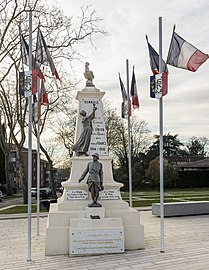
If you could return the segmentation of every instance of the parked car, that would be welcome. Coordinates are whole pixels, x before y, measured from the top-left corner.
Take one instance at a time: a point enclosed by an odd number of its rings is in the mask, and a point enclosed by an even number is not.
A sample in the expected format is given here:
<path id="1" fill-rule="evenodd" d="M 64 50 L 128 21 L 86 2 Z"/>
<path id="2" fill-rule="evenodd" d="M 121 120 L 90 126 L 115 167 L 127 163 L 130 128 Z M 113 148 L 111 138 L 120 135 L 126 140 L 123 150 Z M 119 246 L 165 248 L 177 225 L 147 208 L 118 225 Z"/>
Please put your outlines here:
<path id="1" fill-rule="evenodd" d="M 0 200 L 1 202 L 3 198 L 3 194 L 1 190 L 0 192 Z"/>
<path id="2" fill-rule="evenodd" d="M 43 199 L 47 199 L 51 197 L 52 197 L 52 192 L 50 188 L 40 188 L 40 198 Z M 31 189 L 31 196 L 36 198 L 37 200 L 37 189 L 38 188 L 34 187 L 32 188 Z"/>

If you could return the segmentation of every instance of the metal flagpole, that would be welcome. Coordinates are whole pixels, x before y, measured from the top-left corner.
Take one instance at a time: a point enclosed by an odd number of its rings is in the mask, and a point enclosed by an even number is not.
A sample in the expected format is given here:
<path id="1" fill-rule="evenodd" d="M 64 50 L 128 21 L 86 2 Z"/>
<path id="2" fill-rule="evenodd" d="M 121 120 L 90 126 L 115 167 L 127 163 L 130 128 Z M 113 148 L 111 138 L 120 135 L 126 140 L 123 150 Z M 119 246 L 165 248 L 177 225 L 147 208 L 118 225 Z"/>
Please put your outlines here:
<path id="1" fill-rule="evenodd" d="M 162 254 L 164 251 L 164 188 L 163 169 L 163 98 L 161 95 L 161 97 L 159 100 L 159 108 L 160 128 L 160 149 L 159 147 L 160 155 L 160 247 Z M 159 73 L 162 77 L 162 17 L 159 17 Z"/>
<path id="2" fill-rule="evenodd" d="M 29 109 L 28 128 L 28 261 L 31 261 L 31 193 L 32 173 L 32 95 L 29 95 L 28 99 Z M 30 11 L 29 14 L 29 71 L 31 75 L 31 88 L 32 86 L 32 11 Z"/>
<path id="3" fill-rule="evenodd" d="M 130 207 L 132 207 L 132 174 L 131 157 L 131 125 L 129 113 L 130 106 L 129 101 L 130 96 L 129 93 L 129 63 L 128 59 L 126 59 L 126 63 L 127 81 L 127 90 L 128 108 L 128 158 L 129 166 L 128 164 L 129 170 L 129 195 Z"/>
<path id="4" fill-rule="evenodd" d="M 39 108 L 40 90 L 40 81 L 39 79 L 38 92 L 38 115 L 37 132 L 37 235 L 39 235 L 39 224 L 40 202 L 40 125 Z"/>

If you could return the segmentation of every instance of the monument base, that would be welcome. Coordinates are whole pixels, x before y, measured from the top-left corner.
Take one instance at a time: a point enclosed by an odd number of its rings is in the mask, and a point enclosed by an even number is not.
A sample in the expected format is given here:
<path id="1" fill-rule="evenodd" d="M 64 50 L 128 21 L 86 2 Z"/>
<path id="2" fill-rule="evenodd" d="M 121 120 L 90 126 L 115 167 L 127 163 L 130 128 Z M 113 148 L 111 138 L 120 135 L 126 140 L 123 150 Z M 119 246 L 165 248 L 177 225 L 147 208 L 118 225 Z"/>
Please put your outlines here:
<path id="1" fill-rule="evenodd" d="M 69 232 L 69 256 L 76 255 L 100 254 L 115 253 L 120 253 L 124 252 L 124 230 L 121 218 L 112 218 L 98 219 L 94 220 L 85 218 L 86 219 L 71 219 L 70 223 Z"/>
<path id="2" fill-rule="evenodd" d="M 86 207 L 85 210 L 63 211 L 57 210 L 59 205 L 53 204 L 50 207 L 46 231 L 46 255 L 56 255 L 67 254 L 71 255 L 104 253 L 123 252 L 124 250 L 144 249 L 144 228 L 140 223 L 140 213 L 136 210 L 128 207 L 123 209 L 118 208 L 114 209 L 114 200 L 107 202 L 101 200 L 101 204 L 105 206 L 96 208 Z M 120 233 L 123 234 L 124 240 L 119 240 L 125 244 L 118 245 L 123 247 L 121 251 L 115 247 L 113 251 L 111 247 L 103 248 L 105 239 L 102 240 L 101 245 L 96 251 L 98 244 L 91 250 L 85 251 L 85 236 L 89 241 L 92 230 L 97 232 L 97 242 L 103 234 L 107 236 L 106 241 L 113 236 L 119 237 Z M 82 227 L 81 237 L 82 237 L 79 247 L 70 242 L 72 241 L 78 241 L 69 233 L 75 232 L 77 236 Z M 111 242 L 114 247 L 117 242 Z M 96 217 L 98 218 L 91 218 Z"/>
<path id="3" fill-rule="evenodd" d="M 140 212 L 134 209 L 129 207 L 128 203 L 122 200 L 120 193 L 121 183 L 113 181 L 111 159 L 108 155 L 107 157 L 100 157 L 104 170 L 104 190 L 99 193 L 99 198 L 98 202 L 103 207 L 88 207 L 92 202 L 85 180 L 81 183 L 78 182 L 79 177 L 92 157 L 72 157 L 72 169 L 69 181 L 61 183 L 64 188 L 63 196 L 58 199 L 57 203 L 50 205 L 50 212 L 49 210 L 46 232 L 46 255 L 56 255 L 67 254 L 72 255 L 122 252 L 125 250 L 144 249 L 144 227 L 140 223 Z M 94 230 L 96 232 L 95 239 L 95 246 L 91 237 Z M 79 233 L 80 232 L 81 239 L 78 241 Z M 112 245 L 106 246 L 107 241 Z M 115 239 L 112 243 L 110 240 L 111 238 Z M 106 238 L 100 238 L 106 235 Z M 101 245 L 99 247 L 99 241 Z"/>

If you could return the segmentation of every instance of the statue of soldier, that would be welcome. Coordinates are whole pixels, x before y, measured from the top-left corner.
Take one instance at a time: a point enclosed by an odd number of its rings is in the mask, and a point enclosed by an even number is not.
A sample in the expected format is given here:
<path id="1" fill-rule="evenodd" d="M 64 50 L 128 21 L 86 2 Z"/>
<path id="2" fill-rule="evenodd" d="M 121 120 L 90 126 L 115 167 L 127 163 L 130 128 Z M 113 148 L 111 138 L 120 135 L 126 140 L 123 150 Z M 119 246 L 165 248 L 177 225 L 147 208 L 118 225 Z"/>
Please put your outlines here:
<path id="1" fill-rule="evenodd" d="M 99 155 L 96 153 L 92 155 L 93 157 L 93 161 L 88 163 L 87 167 L 83 173 L 78 181 L 79 181 L 79 183 L 84 179 L 88 172 L 89 174 L 87 181 L 88 187 L 88 188 L 91 194 L 92 200 L 93 201 L 92 204 L 89 204 L 89 207 L 101 207 L 102 205 L 97 202 L 99 196 L 99 192 L 104 189 L 103 184 L 103 172 L 102 163 L 98 161 L 99 159 Z"/>

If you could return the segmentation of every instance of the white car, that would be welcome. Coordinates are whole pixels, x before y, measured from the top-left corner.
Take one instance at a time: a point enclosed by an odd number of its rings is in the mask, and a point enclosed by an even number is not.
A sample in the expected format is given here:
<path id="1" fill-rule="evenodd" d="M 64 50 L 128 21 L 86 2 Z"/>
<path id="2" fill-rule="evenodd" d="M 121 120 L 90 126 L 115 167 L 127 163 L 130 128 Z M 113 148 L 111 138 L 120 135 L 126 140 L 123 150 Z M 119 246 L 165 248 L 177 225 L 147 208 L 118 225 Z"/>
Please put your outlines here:
<path id="1" fill-rule="evenodd" d="M 3 198 L 3 194 L 1 190 L 0 192 L 0 200 L 1 202 Z"/>

